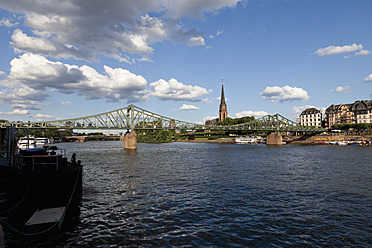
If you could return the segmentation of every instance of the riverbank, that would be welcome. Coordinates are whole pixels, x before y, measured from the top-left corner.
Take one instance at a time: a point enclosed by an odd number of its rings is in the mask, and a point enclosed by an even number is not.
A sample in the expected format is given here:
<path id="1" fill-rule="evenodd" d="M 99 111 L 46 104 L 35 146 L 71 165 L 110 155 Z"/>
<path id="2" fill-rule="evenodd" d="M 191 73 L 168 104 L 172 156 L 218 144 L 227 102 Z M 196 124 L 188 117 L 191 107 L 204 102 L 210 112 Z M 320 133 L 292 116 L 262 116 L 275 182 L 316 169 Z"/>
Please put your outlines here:
<path id="1" fill-rule="evenodd" d="M 210 140 L 207 138 L 196 138 L 198 139 L 190 140 L 178 140 L 174 142 L 183 142 L 200 143 L 223 143 L 230 144 L 234 143 L 234 139 L 236 138 L 221 138 Z"/>
<path id="2" fill-rule="evenodd" d="M 313 136 L 308 136 L 310 137 L 302 136 L 287 136 L 283 137 L 283 141 L 287 143 L 293 144 L 310 145 L 317 143 L 315 142 L 328 141 L 328 142 L 335 141 L 362 141 L 366 142 L 365 146 L 366 145 L 372 141 L 372 136 L 349 135 L 317 135 Z M 203 143 L 215 143 L 230 144 L 234 143 L 235 137 L 233 138 L 221 138 L 210 140 L 207 138 L 197 138 L 193 140 L 178 140 L 175 142 L 180 142 Z"/>

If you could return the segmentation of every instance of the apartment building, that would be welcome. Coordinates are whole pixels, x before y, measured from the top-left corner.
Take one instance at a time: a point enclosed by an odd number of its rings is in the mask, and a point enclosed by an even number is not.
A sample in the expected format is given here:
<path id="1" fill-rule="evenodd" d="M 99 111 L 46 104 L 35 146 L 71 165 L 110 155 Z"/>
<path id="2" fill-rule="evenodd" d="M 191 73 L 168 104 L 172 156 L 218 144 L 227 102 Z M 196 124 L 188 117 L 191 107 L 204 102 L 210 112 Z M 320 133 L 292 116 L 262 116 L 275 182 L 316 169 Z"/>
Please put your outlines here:
<path id="1" fill-rule="evenodd" d="M 372 123 L 372 100 L 362 100 L 360 101 L 356 101 L 351 104 L 346 104 L 332 105 L 326 109 L 325 114 L 325 125 L 329 128 L 336 124 L 359 123 Z"/>
<path id="2" fill-rule="evenodd" d="M 307 108 L 307 109 L 303 111 L 300 115 L 300 125 L 307 126 L 318 126 L 320 127 L 322 123 L 322 115 L 321 110 L 314 108 Z"/>
<path id="3" fill-rule="evenodd" d="M 360 101 L 357 101 L 353 104 L 352 109 L 353 113 L 354 111 L 355 123 L 372 123 L 372 100 L 364 100 Z"/>

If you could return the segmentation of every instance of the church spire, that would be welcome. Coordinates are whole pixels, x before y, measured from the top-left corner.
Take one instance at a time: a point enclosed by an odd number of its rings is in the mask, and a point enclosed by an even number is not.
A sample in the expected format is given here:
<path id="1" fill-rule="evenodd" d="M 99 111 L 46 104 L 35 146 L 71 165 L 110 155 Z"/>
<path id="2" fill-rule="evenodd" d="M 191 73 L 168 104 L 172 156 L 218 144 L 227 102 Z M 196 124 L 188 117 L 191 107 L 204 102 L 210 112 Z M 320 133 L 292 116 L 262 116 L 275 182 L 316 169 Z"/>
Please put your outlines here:
<path id="1" fill-rule="evenodd" d="M 228 117 L 227 110 L 227 106 L 225 101 L 225 97 L 223 83 L 223 78 L 222 80 L 222 84 L 221 97 L 221 101 L 219 109 L 219 121 L 222 121 Z"/>
<path id="2" fill-rule="evenodd" d="M 219 104 L 226 104 L 225 101 L 224 91 L 223 82 L 223 78 L 222 80 L 222 84 L 221 99 L 221 103 Z"/>

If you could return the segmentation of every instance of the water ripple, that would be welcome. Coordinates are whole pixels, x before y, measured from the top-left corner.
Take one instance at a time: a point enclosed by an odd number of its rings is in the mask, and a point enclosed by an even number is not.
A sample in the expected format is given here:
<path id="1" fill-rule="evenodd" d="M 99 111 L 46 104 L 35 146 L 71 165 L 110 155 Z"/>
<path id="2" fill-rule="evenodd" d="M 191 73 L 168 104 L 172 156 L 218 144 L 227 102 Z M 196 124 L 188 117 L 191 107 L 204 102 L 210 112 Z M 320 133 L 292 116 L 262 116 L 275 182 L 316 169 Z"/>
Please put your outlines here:
<path id="1" fill-rule="evenodd" d="M 15 239 L 8 242 L 13 247 L 31 246 L 44 247 L 52 245 L 56 247 L 230 247 L 342 247 L 352 246 L 367 247 L 372 245 L 372 163 L 371 147 L 330 147 L 298 146 L 270 147 L 259 145 L 238 146 L 234 145 L 182 143 L 162 144 L 139 144 L 137 152 L 125 152 L 120 142 L 88 142 L 60 145 L 66 147 L 68 154 L 75 152 L 84 165 L 84 194 L 81 207 L 80 222 L 66 231 L 56 240 L 23 240 L 19 241 Z"/>

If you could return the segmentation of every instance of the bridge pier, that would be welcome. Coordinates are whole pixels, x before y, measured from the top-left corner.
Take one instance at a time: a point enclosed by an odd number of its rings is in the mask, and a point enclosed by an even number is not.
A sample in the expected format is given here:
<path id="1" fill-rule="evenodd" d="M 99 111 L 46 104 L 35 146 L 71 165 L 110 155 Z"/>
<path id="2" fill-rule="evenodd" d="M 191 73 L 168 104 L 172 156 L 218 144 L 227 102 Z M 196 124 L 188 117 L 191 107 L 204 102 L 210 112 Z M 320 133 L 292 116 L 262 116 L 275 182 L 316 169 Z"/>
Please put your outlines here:
<path id="1" fill-rule="evenodd" d="M 137 142 L 136 133 L 134 131 L 130 132 L 129 131 L 125 134 L 124 139 L 124 149 L 129 150 L 137 150 Z"/>
<path id="2" fill-rule="evenodd" d="M 276 133 L 272 133 L 266 136 L 266 145 L 270 145 L 281 146 L 283 145 L 282 137 L 280 133 L 281 132 L 274 132 Z"/>

